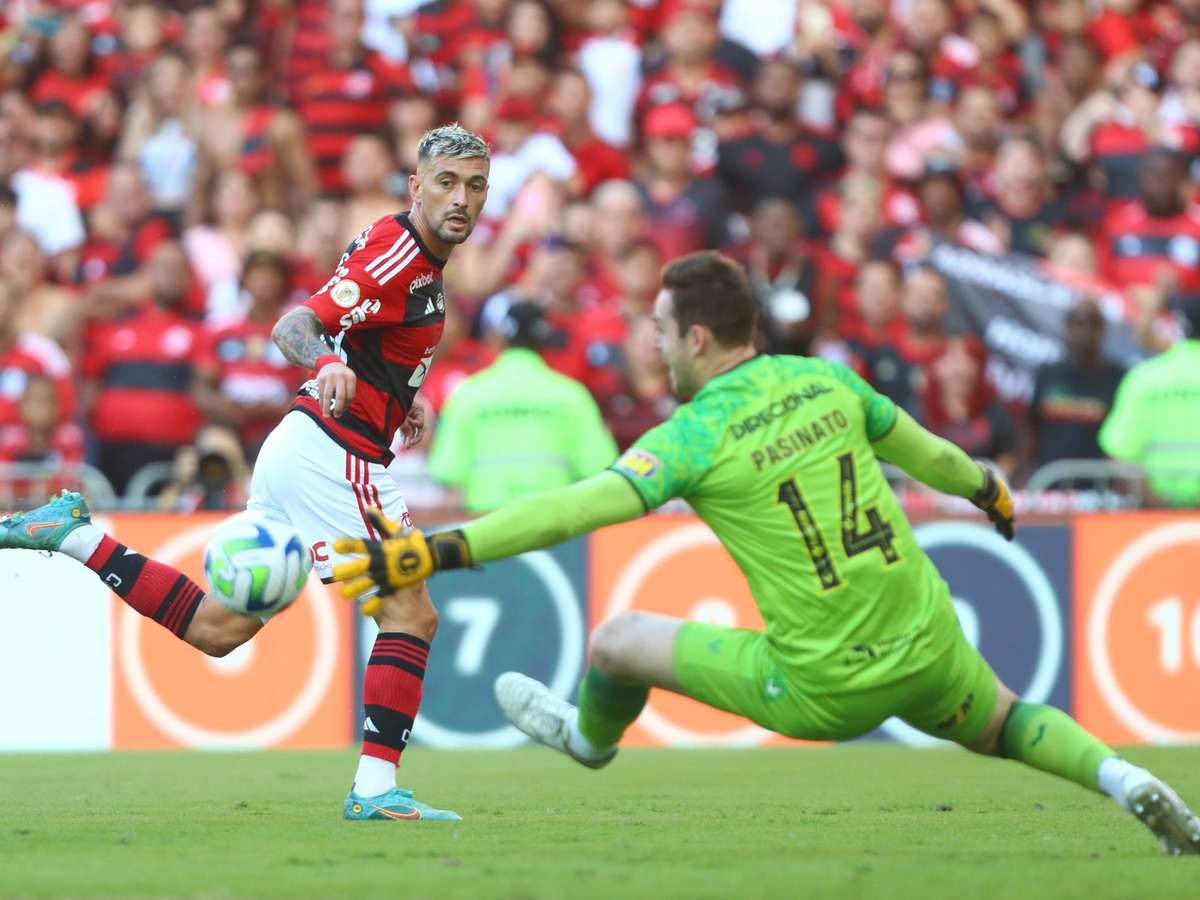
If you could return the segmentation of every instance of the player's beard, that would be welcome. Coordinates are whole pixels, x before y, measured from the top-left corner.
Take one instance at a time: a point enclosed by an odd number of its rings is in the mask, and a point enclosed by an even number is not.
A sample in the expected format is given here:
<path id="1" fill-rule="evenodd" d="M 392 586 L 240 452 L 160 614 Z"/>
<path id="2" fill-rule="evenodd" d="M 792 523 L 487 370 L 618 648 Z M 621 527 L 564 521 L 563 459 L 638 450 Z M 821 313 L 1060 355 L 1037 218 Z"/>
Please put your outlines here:
<path id="1" fill-rule="evenodd" d="M 475 223 L 471 220 L 469 216 L 466 216 L 466 230 L 460 233 L 449 231 L 445 226 L 445 219 L 443 219 L 443 225 L 436 229 L 436 233 L 439 239 L 448 244 L 460 244 L 466 241 L 473 231 Z"/>

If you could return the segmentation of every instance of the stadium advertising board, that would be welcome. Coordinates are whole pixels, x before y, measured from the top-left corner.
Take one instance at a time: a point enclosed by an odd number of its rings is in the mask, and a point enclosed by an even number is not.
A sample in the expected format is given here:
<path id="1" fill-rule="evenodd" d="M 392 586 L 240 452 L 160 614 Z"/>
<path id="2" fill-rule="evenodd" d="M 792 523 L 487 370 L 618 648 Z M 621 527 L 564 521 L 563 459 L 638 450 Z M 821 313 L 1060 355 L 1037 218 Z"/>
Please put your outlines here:
<path id="1" fill-rule="evenodd" d="M 37 691 L 7 690 L 0 719 L 0 750 L 198 747 L 341 747 L 358 735 L 361 669 L 375 630 L 332 590 L 313 581 L 298 602 L 245 647 L 218 661 L 197 653 L 120 603 L 88 570 L 62 557 L 4 550 L 0 555 L 4 625 L 0 635 L 0 678 L 7 685 L 37 685 Z M 970 520 L 919 524 L 916 535 L 947 579 L 964 629 L 1015 691 L 1068 709 L 1101 738 L 1116 744 L 1200 741 L 1200 602 L 1194 574 L 1200 543 L 1200 515 L 1160 513 L 1081 516 L 1068 525 L 1025 525 L 1011 545 Z M 742 576 L 705 526 L 689 516 L 657 516 L 603 530 L 590 538 L 488 567 L 438 575 L 432 589 L 442 617 L 414 739 L 442 747 L 508 747 L 525 740 L 505 723 L 492 697 L 492 680 L 512 668 L 552 683 L 561 696 L 574 696 L 585 658 L 586 638 L 599 622 L 633 608 L 751 629 L 762 627 Z M 739 746 L 793 743 L 729 715 L 662 692 L 653 692 L 646 712 L 629 733 L 630 745 Z M 220 516 L 115 515 L 101 521 L 118 539 L 199 579 L 203 546 Z M 927 739 L 893 721 L 872 736 L 919 742 Z"/>
<path id="2" fill-rule="evenodd" d="M 1143 513 L 1120 516 L 1085 515 L 1075 521 L 1076 575 L 1075 714 L 1083 725 L 1111 743 L 1157 743 L 1200 742 L 1200 584 L 1196 576 L 1200 547 L 1200 516 Z"/>

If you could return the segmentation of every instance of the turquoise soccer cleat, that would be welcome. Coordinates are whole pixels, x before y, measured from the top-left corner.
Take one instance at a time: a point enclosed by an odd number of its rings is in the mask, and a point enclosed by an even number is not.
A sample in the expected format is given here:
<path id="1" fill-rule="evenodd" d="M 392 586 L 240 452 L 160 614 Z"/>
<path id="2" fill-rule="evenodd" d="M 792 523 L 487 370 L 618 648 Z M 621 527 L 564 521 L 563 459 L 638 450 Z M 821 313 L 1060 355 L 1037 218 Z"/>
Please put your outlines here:
<path id="1" fill-rule="evenodd" d="M 451 811 L 437 809 L 414 799 L 411 791 L 400 788 L 395 788 L 383 794 L 372 797 L 361 797 L 351 790 L 344 803 L 344 819 L 353 821 L 368 820 L 428 820 L 459 821 L 462 817 Z"/>
<path id="2" fill-rule="evenodd" d="M 90 524 L 90 509 L 81 494 L 64 490 L 59 497 L 52 499 L 44 505 L 23 513 L 17 513 L 0 521 L 0 549 L 18 549 L 48 551 L 59 551 L 65 537 L 81 525 Z"/>

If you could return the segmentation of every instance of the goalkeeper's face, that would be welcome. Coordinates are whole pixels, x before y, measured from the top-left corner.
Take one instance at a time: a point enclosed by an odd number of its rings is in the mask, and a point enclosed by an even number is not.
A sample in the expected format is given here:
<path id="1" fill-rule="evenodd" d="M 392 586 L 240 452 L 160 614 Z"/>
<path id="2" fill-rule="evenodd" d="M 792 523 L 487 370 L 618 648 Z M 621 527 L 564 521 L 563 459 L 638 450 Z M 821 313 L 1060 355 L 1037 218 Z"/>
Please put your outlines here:
<path id="1" fill-rule="evenodd" d="M 656 297 L 653 316 L 656 327 L 656 343 L 668 371 L 672 391 L 680 400 L 691 397 L 698 386 L 696 382 L 696 369 L 697 349 L 690 338 L 692 329 L 681 335 L 678 321 L 674 314 L 673 299 L 669 290 L 663 288 Z"/>

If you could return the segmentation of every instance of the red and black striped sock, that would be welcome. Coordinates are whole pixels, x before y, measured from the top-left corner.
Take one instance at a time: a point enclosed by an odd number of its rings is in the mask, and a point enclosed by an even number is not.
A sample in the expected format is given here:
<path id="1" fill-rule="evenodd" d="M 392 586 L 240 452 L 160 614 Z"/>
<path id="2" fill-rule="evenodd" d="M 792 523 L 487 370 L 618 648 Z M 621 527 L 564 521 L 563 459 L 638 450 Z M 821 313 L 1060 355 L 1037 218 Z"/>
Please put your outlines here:
<path id="1" fill-rule="evenodd" d="M 365 715 L 362 754 L 397 764 L 408 742 L 415 717 L 421 702 L 423 681 L 430 644 L 410 634 L 395 632 L 380 632 L 377 637 L 367 664 L 363 692 Z"/>
<path id="2" fill-rule="evenodd" d="M 106 584 L 131 607 L 140 614 L 152 619 L 182 639 L 204 595 L 203 590 L 176 569 L 143 556 L 105 535 L 99 546 L 86 562 L 86 566 L 96 572 Z"/>

